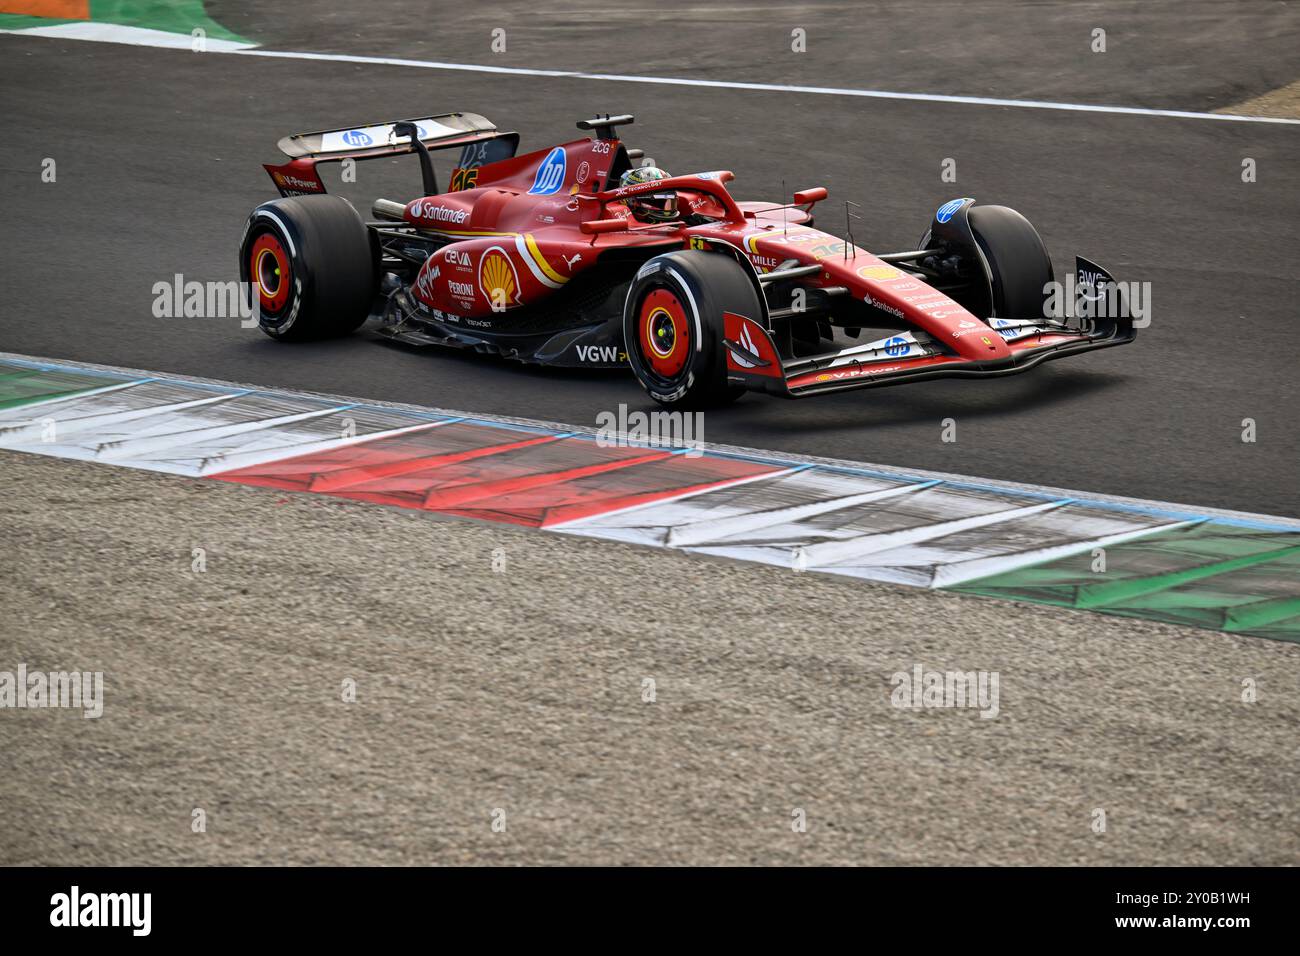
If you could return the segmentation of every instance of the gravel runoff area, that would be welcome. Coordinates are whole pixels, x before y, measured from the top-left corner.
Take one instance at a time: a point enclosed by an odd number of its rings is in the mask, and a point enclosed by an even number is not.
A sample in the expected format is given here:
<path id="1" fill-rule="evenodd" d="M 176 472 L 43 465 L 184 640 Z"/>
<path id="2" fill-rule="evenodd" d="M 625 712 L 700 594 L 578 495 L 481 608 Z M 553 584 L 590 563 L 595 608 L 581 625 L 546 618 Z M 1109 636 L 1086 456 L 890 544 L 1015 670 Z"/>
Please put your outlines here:
<path id="1" fill-rule="evenodd" d="M 1300 118 L 1300 79 L 1287 85 L 1234 105 L 1215 111 L 1245 115 L 1254 115 L 1293 119 Z"/>
<path id="2" fill-rule="evenodd" d="M 0 669 L 103 671 L 103 716 L 53 709 L 0 709 L 0 863 L 13 864 L 898 864 L 1295 864 L 1300 857 L 1297 756 L 1300 726 L 1300 646 L 1162 625 L 821 576 L 340 501 L 3 452 Z M 997 672 L 997 717 L 968 708 L 903 710 L 891 705 L 892 673 L 924 669 Z"/>

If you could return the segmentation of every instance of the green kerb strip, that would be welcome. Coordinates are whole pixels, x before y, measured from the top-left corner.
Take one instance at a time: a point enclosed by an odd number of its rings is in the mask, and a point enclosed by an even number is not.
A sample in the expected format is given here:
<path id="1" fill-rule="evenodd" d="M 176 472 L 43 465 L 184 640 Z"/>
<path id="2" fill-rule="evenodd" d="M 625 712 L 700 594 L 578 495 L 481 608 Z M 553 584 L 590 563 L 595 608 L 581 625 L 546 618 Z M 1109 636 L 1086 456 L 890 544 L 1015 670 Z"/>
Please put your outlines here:
<path id="1" fill-rule="evenodd" d="M 0 366 L 4 370 L 0 377 L 0 409 L 6 409 L 68 396 L 134 380 L 126 377 L 81 374 L 64 371 L 29 369 L 15 369 L 11 366 Z"/>
<path id="2" fill-rule="evenodd" d="M 1250 633 L 1264 627 L 1282 622 L 1289 618 L 1296 618 L 1300 622 L 1300 597 L 1266 600 L 1240 606 L 1227 613 L 1223 630 L 1236 633 Z M 1300 623 L 1292 625 L 1300 631 Z M 1300 632 L 1296 639 L 1300 640 Z"/>
<path id="3" fill-rule="evenodd" d="M 1255 565 L 1300 554 L 1300 545 L 1219 562 L 1168 574 L 1080 587 L 1076 599 L 1075 606 L 1087 609 L 1099 608 L 1130 601 L 1137 598 Z"/>
<path id="4" fill-rule="evenodd" d="M 1300 642 L 1300 533 L 1262 530 L 1210 521 L 1188 528 L 1154 533 L 1105 549 L 1105 570 L 1093 570 L 1097 559 L 1091 550 L 1052 561 L 1031 565 L 954 586 L 951 590 L 1223 630 L 1227 632 Z"/>
<path id="5" fill-rule="evenodd" d="M 253 42 L 229 30 L 207 16 L 202 0 L 90 0 L 90 21 L 152 29 L 190 36 L 195 28 L 202 28 L 208 38 L 221 39 L 244 43 Z M 0 29 L 15 30 L 53 26 L 80 21 L 13 14 L 0 14 Z"/>
<path id="6" fill-rule="evenodd" d="M 17 31 L 33 28 L 55 26 L 83 21 L 54 18 L 46 18 L 20 14 L 0 13 L 0 30 Z"/>
<path id="7" fill-rule="evenodd" d="M 190 35 L 196 27 L 203 28 L 208 37 L 248 43 L 247 39 L 232 32 L 208 17 L 201 0 L 91 0 L 91 13 L 94 20 L 148 28 Z"/>

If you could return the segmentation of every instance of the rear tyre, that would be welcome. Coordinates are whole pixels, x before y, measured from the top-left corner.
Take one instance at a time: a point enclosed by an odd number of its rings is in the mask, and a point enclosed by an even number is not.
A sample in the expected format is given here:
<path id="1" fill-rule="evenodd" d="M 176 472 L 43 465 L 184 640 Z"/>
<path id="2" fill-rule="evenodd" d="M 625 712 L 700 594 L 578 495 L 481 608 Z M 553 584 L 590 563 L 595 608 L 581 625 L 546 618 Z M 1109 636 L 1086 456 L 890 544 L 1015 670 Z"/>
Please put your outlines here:
<path id="1" fill-rule="evenodd" d="M 693 409 L 723 406 L 736 400 L 746 389 L 728 384 L 724 335 L 724 311 L 757 318 L 761 313 L 757 290 L 738 262 L 720 253 L 682 250 L 659 255 L 647 261 L 633 278 L 625 304 L 623 322 L 625 350 L 634 373 L 652 399 L 673 409 Z"/>
<path id="2" fill-rule="evenodd" d="M 369 315 L 378 287 L 378 248 L 376 239 L 353 207 L 343 198 L 327 195 L 281 198 L 259 205 L 249 217 L 239 251 L 241 279 L 248 284 L 259 309 L 259 325 L 266 334 L 280 341 L 299 341 L 347 334 L 361 325 Z"/>
<path id="3" fill-rule="evenodd" d="M 1000 206 L 974 206 L 969 209 L 968 220 L 991 271 L 991 316 L 1018 319 L 1036 319 L 1044 317 L 1045 285 L 1054 281 L 1054 272 L 1049 254 L 1037 231 L 1025 217 L 1011 208 Z"/>

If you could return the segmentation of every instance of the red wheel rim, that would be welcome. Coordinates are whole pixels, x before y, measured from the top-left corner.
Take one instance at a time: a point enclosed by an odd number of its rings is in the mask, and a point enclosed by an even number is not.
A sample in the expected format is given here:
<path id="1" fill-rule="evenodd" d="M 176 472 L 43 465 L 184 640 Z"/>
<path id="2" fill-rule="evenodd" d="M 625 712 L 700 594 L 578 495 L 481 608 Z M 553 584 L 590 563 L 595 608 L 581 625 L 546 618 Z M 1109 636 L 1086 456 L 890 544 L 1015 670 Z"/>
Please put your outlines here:
<path id="1" fill-rule="evenodd" d="M 249 275 L 257 290 L 261 310 L 265 313 L 275 314 L 281 311 L 288 302 L 292 279 L 287 253 L 278 239 L 272 233 L 263 233 L 254 242 L 249 253 Z"/>
<path id="2" fill-rule="evenodd" d="M 642 300 L 639 321 L 641 351 L 652 371 L 662 378 L 671 380 L 680 374 L 687 362 L 690 346 L 690 332 L 686 313 L 677 297 L 669 289 L 659 288 L 652 291 Z"/>

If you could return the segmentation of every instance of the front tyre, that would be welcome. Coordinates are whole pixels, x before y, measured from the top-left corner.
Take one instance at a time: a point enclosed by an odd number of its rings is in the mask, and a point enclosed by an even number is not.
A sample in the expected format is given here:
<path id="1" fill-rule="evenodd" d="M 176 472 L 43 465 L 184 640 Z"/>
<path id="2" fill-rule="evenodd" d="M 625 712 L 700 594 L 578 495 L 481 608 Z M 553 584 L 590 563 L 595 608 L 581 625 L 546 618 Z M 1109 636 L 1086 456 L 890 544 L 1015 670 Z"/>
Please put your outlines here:
<path id="1" fill-rule="evenodd" d="M 989 267 L 990 279 L 991 316 L 1015 319 L 1035 319 L 1043 317 L 1047 284 L 1054 282 L 1053 266 L 1045 245 L 1033 225 L 1019 212 L 1005 206 L 972 206 L 967 214 L 970 227 Z"/>
<path id="2" fill-rule="evenodd" d="M 280 198 L 258 206 L 249 217 L 240 247 L 240 279 L 248 285 L 259 309 L 259 325 L 266 334 L 280 341 L 298 341 L 347 334 L 363 324 L 369 314 L 378 288 L 378 242 L 354 208 L 343 198 L 329 195 Z"/>
<path id="3" fill-rule="evenodd" d="M 745 388 L 727 383 L 726 349 L 723 344 L 725 311 L 757 319 L 762 314 L 757 291 L 741 265 L 725 254 L 682 250 L 655 256 L 643 265 L 632 281 L 625 304 L 623 320 L 625 350 L 634 373 L 651 398 L 666 407 L 686 409 L 716 407 L 731 403 L 743 393 Z"/>

